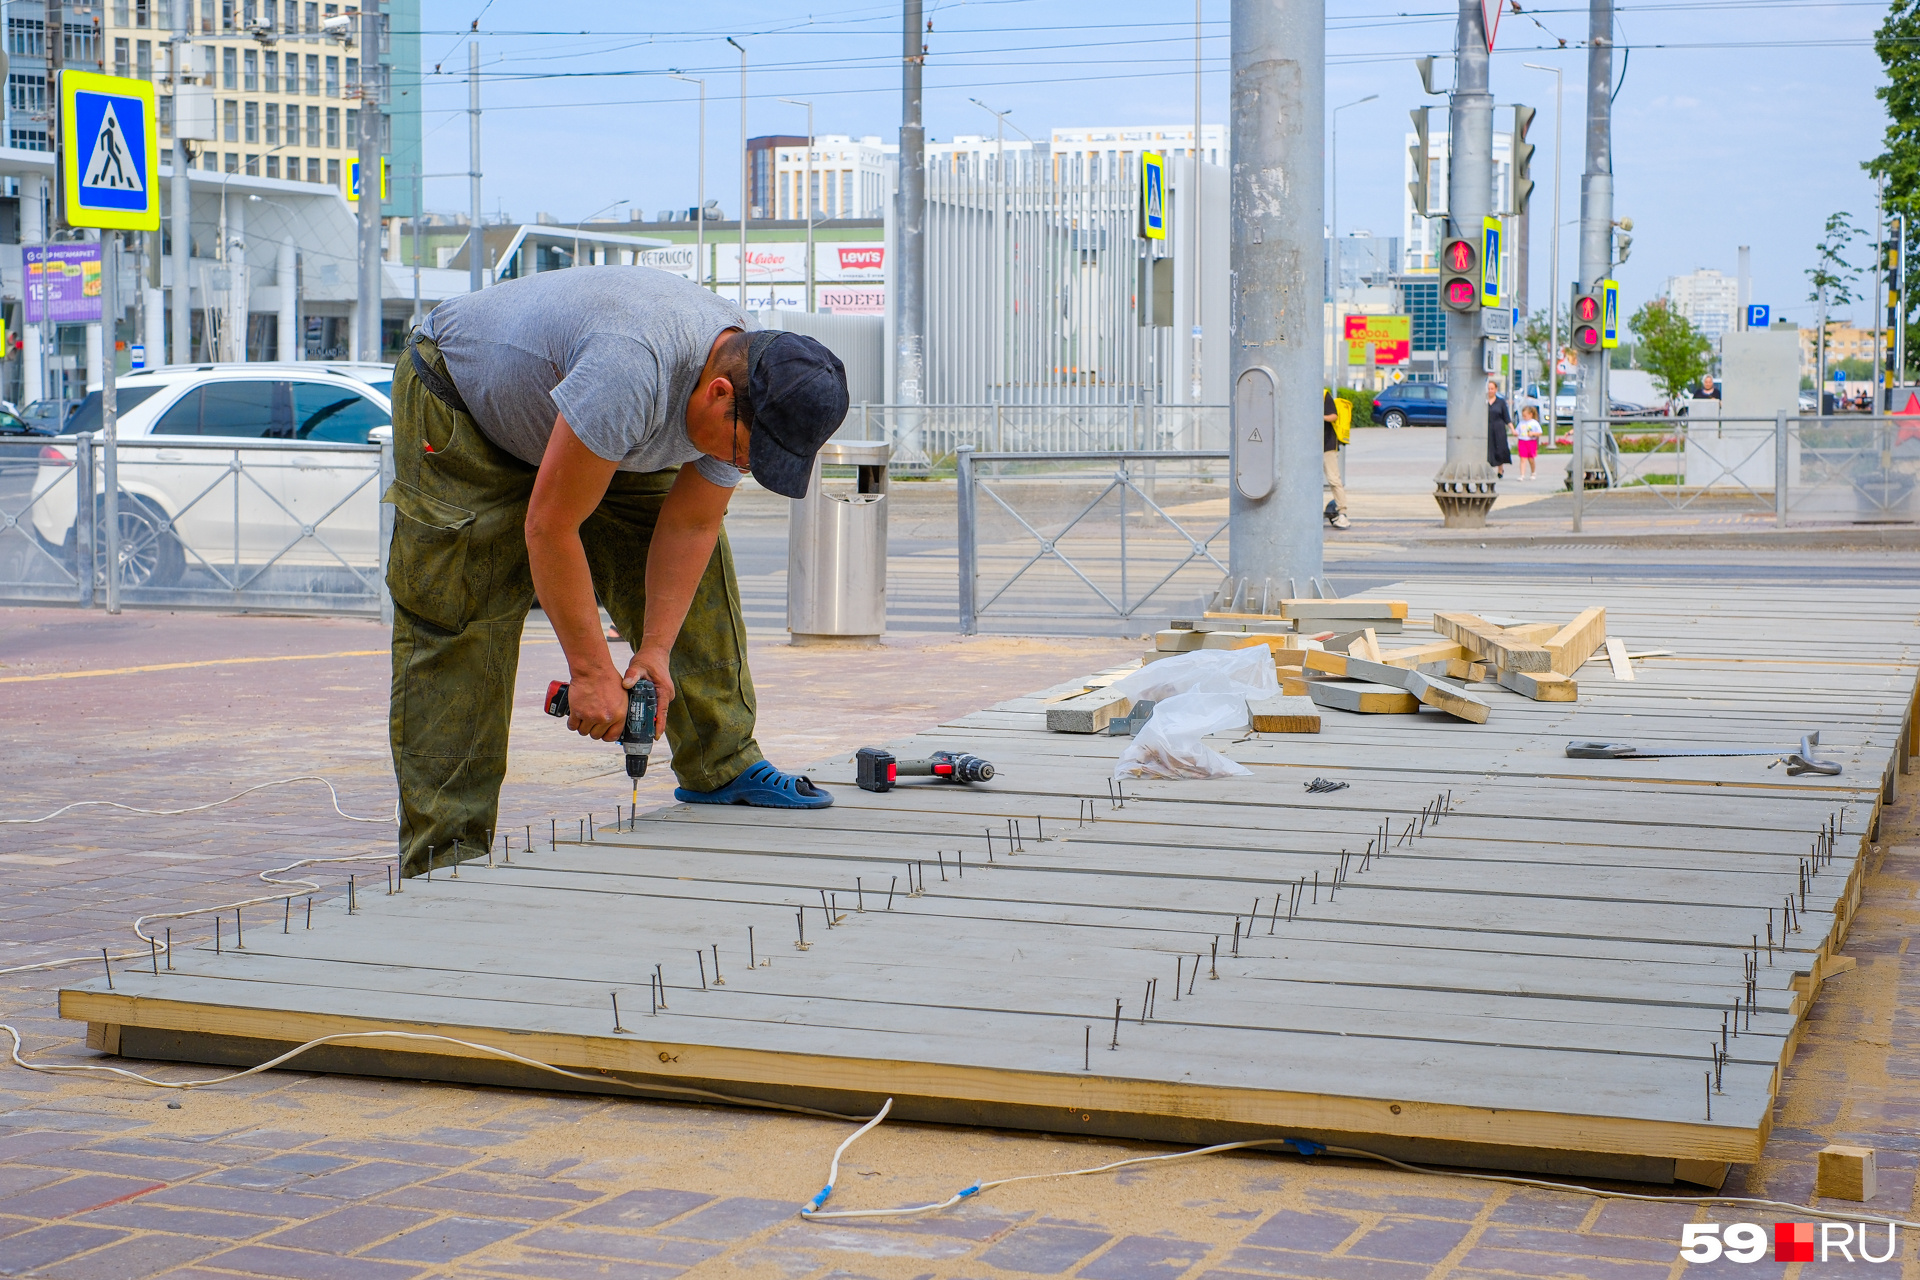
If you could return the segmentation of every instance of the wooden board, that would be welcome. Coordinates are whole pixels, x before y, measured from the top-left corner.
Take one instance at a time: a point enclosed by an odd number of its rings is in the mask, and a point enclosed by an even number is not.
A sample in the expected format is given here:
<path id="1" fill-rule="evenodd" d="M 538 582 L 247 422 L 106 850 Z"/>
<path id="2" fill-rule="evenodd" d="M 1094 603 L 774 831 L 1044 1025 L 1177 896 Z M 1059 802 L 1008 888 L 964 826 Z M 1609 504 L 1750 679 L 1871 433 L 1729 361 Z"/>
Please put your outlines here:
<path id="1" fill-rule="evenodd" d="M 1423 704 L 1445 712 L 1457 718 L 1477 724 L 1485 724 L 1491 716 L 1491 707 L 1479 698 L 1438 678 L 1429 677 L 1417 671 L 1406 672 L 1405 689 Z"/>
<path id="2" fill-rule="evenodd" d="M 1441 640 L 1421 645 L 1384 651 L 1378 660 L 1387 665 L 1413 668 L 1433 663 L 1468 659 L 1472 655 L 1455 641 Z"/>
<path id="3" fill-rule="evenodd" d="M 1048 731 L 1060 733 L 1090 734 L 1102 732 L 1114 719 L 1124 719 L 1131 711 L 1132 701 L 1126 695 L 1100 690 L 1055 703 L 1047 708 L 1045 725 Z"/>
<path id="4" fill-rule="evenodd" d="M 1331 623 L 1353 620 L 1405 620 L 1409 614 L 1406 601 L 1373 599 L 1344 598 L 1327 600 L 1315 599 L 1285 600 L 1281 602 L 1281 616 L 1297 620 L 1325 621 Z"/>
<path id="5" fill-rule="evenodd" d="M 1283 695 L 1252 701 L 1248 703 L 1250 727 L 1257 732 L 1318 734 L 1321 730 L 1322 720 L 1318 706 L 1309 697 Z"/>
<path id="6" fill-rule="evenodd" d="M 1535 673 L 1506 670 L 1499 673 L 1498 681 L 1500 685 L 1529 699 L 1546 702 L 1576 702 L 1578 697 L 1577 683 L 1569 677 L 1555 673 Z"/>
<path id="7" fill-rule="evenodd" d="M 1550 671 L 1550 655 L 1541 645 L 1507 638 L 1502 630 L 1471 614 L 1436 612 L 1433 618 L 1434 629 L 1500 668 L 1533 671 Z"/>
<path id="8" fill-rule="evenodd" d="M 1360 681 L 1328 680 L 1314 680 L 1307 683 L 1308 695 L 1317 705 L 1360 714 L 1417 714 L 1421 705 L 1418 697 L 1402 688 Z"/>
<path id="9" fill-rule="evenodd" d="M 865 1115 L 890 1096 L 901 1118 L 1196 1142 L 1285 1133 L 1419 1159 L 1600 1176 L 1709 1181 L 1760 1153 L 1785 1069 L 1865 891 L 1865 849 L 1920 690 L 1916 593 L 1877 587 L 1826 590 L 1686 584 L 1614 590 L 1549 581 L 1447 579 L 1394 585 L 1422 617 L 1468 605 L 1492 615 L 1570 617 L 1600 602 L 1637 644 L 1672 649 L 1626 682 L 1590 681 L 1578 703 L 1535 701 L 1496 685 L 1475 693 L 1496 715 L 1479 725 L 1437 714 L 1324 716 L 1319 734 L 1221 734 L 1208 741 L 1252 773 L 1212 780 L 1127 781 L 1124 798 L 1107 791 L 1124 739 L 1046 731 L 1050 714 L 1086 695 L 1084 677 L 958 717 L 891 747 L 905 757 L 945 746 L 995 761 L 991 783 L 858 791 L 848 748 L 807 770 L 837 801 L 822 812 L 672 806 L 586 840 L 513 840 L 512 858 L 386 893 L 320 894 L 311 931 L 267 908 L 246 909 L 246 949 L 213 954 L 210 920 L 175 920 L 173 971 L 118 967 L 114 985 L 76 973 L 60 1002 L 102 1051 L 186 1061 L 255 1062 L 316 1035 L 396 1030 L 444 1034 L 594 1074 L 604 1085 L 542 1077 L 443 1042 L 354 1041 L 294 1067 L 553 1089 L 688 1090 Z M 1815 727 L 1845 774 L 1788 779 L 1761 759 L 1568 760 L 1568 739 L 1791 742 Z M 1744 968 L 1833 821 L 1844 825 L 1807 887 L 1798 927 L 1760 950 L 1750 1010 Z M 1702 1072 L 1737 997 L 1742 1015 L 1708 1119 Z M 1778 619 L 1817 613 L 1837 624 L 1816 650 Z M 1364 685 L 1287 676 L 1323 697 Z M 667 1010 L 649 1008 L 654 965 L 666 979 Z M 1349 783 L 1333 793 L 1305 790 L 1316 777 Z"/>
<path id="10" fill-rule="evenodd" d="M 1557 633 L 1542 643 L 1551 656 L 1552 672 L 1571 677 L 1606 640 L 1606 614 L 1604 608 L 1595 606 L 1584 610 Z"/>
<path id="11" fill-rule="evenodd" d="M 1619 681 L 1631 681 L 1635 679 L 1634 671 L 1623 641 L 1618 637 L 1608 636 L 1605 642 L 1606 653 L 1615 679 Z"/>

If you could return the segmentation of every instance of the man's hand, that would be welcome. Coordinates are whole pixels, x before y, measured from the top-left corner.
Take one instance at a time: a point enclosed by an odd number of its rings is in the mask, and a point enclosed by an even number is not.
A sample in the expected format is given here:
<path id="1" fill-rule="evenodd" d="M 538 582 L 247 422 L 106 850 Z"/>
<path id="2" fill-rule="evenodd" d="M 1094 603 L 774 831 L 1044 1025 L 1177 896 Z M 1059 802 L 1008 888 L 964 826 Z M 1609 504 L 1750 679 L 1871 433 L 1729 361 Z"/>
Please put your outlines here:
<path id="1" fill-rule="evenodd" d="M 614 662 L 601 626 L 595 591 L 579 534 L 580 525 L 598 507 L 617 465 L 595 455 L 578 440 L 563 417 L 558 417 L 532 491 L 524 528 L 535 592 L 559 640 L 569 665 L 569 728 L 600 741 L 617 739 L 626 722 L 627 686 Z"/>
<path id="2" fill-rule="evenodd" d="M 664 736 L 668 708 L 675 695 L 675 689 L 669 670 L 670 650 L 643 648 L 636 652 L 628 666 L 625 679 L 626 687 L 631 688 L 642 675 L 651 680 L 655 686 L 657 694 L 657 717 L 655 729 L 656 740 Z"/>

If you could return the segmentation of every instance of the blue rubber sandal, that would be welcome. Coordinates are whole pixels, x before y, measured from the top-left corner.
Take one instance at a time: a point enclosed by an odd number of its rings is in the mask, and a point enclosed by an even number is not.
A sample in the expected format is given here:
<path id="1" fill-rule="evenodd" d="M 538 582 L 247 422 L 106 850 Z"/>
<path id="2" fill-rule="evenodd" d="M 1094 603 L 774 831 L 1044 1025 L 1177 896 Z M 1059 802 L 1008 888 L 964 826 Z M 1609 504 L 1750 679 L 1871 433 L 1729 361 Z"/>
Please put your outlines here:
<path id="1" fill-rule="evenodd" d="M 833 805 L 833 797 L 803 775 L 784 774 L 768 762 L 762 760 L 722 787 L 705 793 L 677 787 L 673 795 L 681 802 L 707 804 L 741 804 L 759 807 L 802 809 L 820 809 Z"/>

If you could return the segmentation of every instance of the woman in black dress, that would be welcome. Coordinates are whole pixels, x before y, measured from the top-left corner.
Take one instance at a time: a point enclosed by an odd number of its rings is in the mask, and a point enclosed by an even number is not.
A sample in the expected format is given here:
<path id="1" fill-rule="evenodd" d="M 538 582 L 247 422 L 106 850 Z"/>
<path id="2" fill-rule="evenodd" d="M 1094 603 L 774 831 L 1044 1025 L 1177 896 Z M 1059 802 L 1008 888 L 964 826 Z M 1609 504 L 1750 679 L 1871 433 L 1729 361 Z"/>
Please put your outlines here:
<path id="1" fill-rule="evenodd" d="M 1498 394 L 1498 382 L 1489 378 L 1487 385 L 1488 416 L 1487 427 L 1487 453 L 1489 465 L 1496 469 L 1496 474 L 1503 478 L 1505 466 L 1513 464 L 1508 438 L 1511 421 L 1508 405 Z"/>

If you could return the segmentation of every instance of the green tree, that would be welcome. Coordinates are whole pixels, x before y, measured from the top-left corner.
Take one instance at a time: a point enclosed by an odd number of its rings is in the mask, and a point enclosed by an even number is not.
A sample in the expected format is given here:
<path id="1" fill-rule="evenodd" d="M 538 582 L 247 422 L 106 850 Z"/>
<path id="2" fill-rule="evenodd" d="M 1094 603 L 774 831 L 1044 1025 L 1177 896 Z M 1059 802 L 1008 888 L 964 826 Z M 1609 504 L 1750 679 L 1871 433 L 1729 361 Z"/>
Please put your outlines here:
<path id="1" fill-rule="evenodd" d="M 1644 304 L 1629 319 L 1628 328 L 1636 337 L 1639 364 L 1648 371 L 1667 399 L 1677 399 L 1708 370 L 1712 349 L 1711 342 L 1693 326 L 1689 319 L 1670 307 L 1666 299 L 1662 298 Z"/>
<path id="2" fill-rule="evenodd" d="M 1904 238 L 1906 243 L 1899 246 L 1903 263 L 1920 247 L 1920 136 L 1920 0 L 1893 0 L 1875 39 L 1876 51 L 1882 61 L 1887 83 L 1874 91 L 1883 102 L 1889 119 L 1882 154 L 1864 165 L 1870 173 L 1885 180 L 1885 211 L 1903 231 L 1889 235 L 1889 240 Z M 1909 289 L 1900 302 L 1909 325 L 1920 324 L 1920 289 Z M 1920 347 L 1909 356 L 1906 377 L 1911 378 L 1920 363 Z"/>
<path id="3" fill-rule="evenodd" d="M 1860 299 L 1853 291 L 1859 280 L 1859 269 L 1847 261 L 1843 255 L 1863 232 L 1851 224 L 1849 214 L 1843 211 L 1830 215 L 1825 224 L 1822 239 L 1816 247 L 1816 264 L 1806 271 L 1812 287 L 1808 298 L 1818 307 L 1817 383 L 1823 386 L 1826 380 L 1826 341 L 1829 307 L 1849 306 Z"/>
<path id="4" fill-rule="evenodd" d="M 1529 313 L 1518 334 L 1520 342 L 1539 370 L 1542 384 L 1551 383 L 1555 376 L 1549 350 L 1553 334 L 1550 314 L 1544 310 Z M 1558 331 L 1563 348 L 1568 345 L 1570 329 L 1570 310 L 1562 306 L 1560 313 Z"/>

